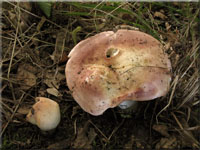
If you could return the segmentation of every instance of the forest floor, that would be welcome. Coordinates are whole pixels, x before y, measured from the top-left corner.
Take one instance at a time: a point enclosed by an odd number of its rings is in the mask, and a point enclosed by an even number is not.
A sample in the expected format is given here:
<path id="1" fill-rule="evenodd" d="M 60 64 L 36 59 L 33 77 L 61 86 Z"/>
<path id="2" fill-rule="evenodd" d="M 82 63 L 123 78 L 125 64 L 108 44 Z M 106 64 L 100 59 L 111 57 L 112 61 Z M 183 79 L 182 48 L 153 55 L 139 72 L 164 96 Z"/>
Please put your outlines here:
<path id="1" fill-rule="evenodd" d="M 84 3 L 76 2 L 48 2 L 42 3 L 34 2 L 18 2 L 1 2 L 2 11 L 1 24 L 2 31 L 1 36 L 2 41 L 1 66 L 2 70 L 1 79 L 2 83 L 1 88 L 1 115 L 2 128 L 1 133 L 3 150 L 42 149 L 88 149 L 92 148 L 99 149 L 159 149 L 164 148 L 169 149 L 200 148 L 200 94 L 197 92 L 200 90 L 198 81 L 200 64 L 199 59 L 199 52 L 200 42 L 199 37 L 200 8 L 198 3 L 165 2 L 144 3 L 146 2 L 101 2 L 97 3 L 91 2 Z M 172 64 L 172 79 L 169 92 L 166 96 L 147 102 L 140 102 L 136 113 L 130 113 L 126 114 L 118 108 L 108 109 L 103 115 L 97 116 L 93 116 L 83 111 L 80 107 L 74 100 L 66 84 L 65 71 L 65 67 L 70 50 L 80 41 L 98 33 L 105 31 L 116 30 L 121 27 L 136 28 L 151 35 L 157 39 L 163 44 Z M 61 111 L 61 121 L 55 131 L 43 133 L 37 126 L 33 125 L 26 121 L 26 116 L 30 108 L 35 102 L 35 97 L 49 97 L 59 103 Z"/>

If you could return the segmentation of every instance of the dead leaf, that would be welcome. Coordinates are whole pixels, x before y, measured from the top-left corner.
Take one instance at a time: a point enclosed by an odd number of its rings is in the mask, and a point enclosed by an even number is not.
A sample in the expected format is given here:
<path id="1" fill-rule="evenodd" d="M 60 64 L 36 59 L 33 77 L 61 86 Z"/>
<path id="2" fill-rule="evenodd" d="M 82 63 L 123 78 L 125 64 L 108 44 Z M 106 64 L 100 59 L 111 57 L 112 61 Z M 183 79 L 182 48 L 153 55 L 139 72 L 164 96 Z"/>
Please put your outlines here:
<path id="1" fill-rule="evenodd" d="M 17 111 L 17 113 L 25 115 L 28 114 L 29 110 L 30 112 L 31 106 L 22 106 L 24 107 L 20 107 Z"/>
<path id="2" fill-rule="evenodd" d="M 51 58 L 54 62 L 54 64 L 60 63 L 66 61 L 67 61 L 68 58 L 66 53 L 64 52 L 65 42 L 67 31 L 66 29 L 62 29 L 58 32 L 56 40 L 55 50 L 51 56 Z"/>
<path id="3" fill-rule="evenodd" d="M 173 61 L 172 68 L 175 68 L 177 65 L 180 58 L 180 55 L 178 54 L 173 53 L 175 54 L 171 56 L 171 60 Z"/>
<path id="4" fill-rule="evenodd" d="M 73 108 L 72 114 L 71 117 L 72 119 L 74 115 L 75 116 L 78 112 L 79 109 L 80 111 L 80 106 L 78 105 L 74 107 Z"/>
<path id="5" fill-rule="evenodd" d="M 52 150 L 58 150 L 65 149 L 69 148 L 71 143 L 71 139 L 65 139 L 67 140 L 63 140 L 56 143 L 52 144 L 47 147 L 47 149 Z"/>
<path id="6" fill-rule="evenodd" d="M 47 93 L 48 93 L 57 97 L 63 96 L 62 95 L 56 88 L 52 87 L 53 88 L 49 88 L 47 89 Z"/>
<path id="7" fill-rule="evenodd" d="M 156 131 L 160 133 L 160 134 L 164 136 L 169 137 L 168 128 L 166 125 L 155 125 L 157 124 L 153 125 L 153 127 L 152 128 Z"/>
<path id="8" fill-rule="evenodd" d="M 135 140 L 136 140 L 134 135 L 132 135 L 130 140 L 127 140 L 129 141 L 125 144 L 124 148 L 127 149 L 131 149 L 133 146 L 135 142 Z"/>
<path id="9" fill-rule="evenodd" d="M 30 21 L 32 16 L 28 13 L 24 11 L 19 12 L 21 13 L 20 18 L 21 16 L 21 23 L 20 21 L 22 32 L 29 28 L 29 24 L 31 24 Z M 32 3 L 28 2 L 20 2 L 19 5 L 21 7 L 27 11 L 31 12 L 32 8 Z"/>
<path id="10" fill-rule="evenodd" d="M 9 14 L 8 18 L 9 17 L 11 21 L 14 26 L 14 28 L 16 28 L 18 24 L 18 19 L 19 21 L 19 31 L 20 29 L 22 33 L 23 32 L 27 29 L 28 29 L 30 22 L 30 14 L 26 13 L 28 12 L 15 10 L 12 12 L 10 11 L 8 12 Z M 32 6 L 30 2 L 21 2 L 20 4 L 19 2 L 19 7 L 24 9 L 28 11 L 31 11 L 32 10 Z M 20 19 L 19 17 L 20 15 Z"/>
<path id="11" fill-rule="evenodd" d="M 179 45 L 180 44 L 179 31 L 177 30 L 176 29 L 175 33 L 169 30 L 165 35 L 167 38 L 167 42 L 171 44 L 169 45 Z"/>
<path id="12" fill-rule="evenodd" d="M 178 145 L 176 137 L 172 136 L 168 138 L 161 138 L 161 140 L 157 143 L 155 148 L 158 149 L 162 149 L 163 148 L 168 149 L 172 149 L 177 148 L 177 143 Z"/>
<path id="13" fill-rule="evenodd" d="M 28 11 L 31 11 L 32 9 L 32 3 L 25 1 L 27 2 L 21 2 L 20 1 L 19 6 Z"/>
<path id="14" fill-rule="evenodd" d="M 157 11 L 157 12 L 154 13 L 154 17 L 157 17 L 163 20 L 167 18 L 163 13 Z"/>
<path id="15" fill-rule="evenodd" d="M 200 143 L 196 140 L 192 132 L 188 130 L 185 130 L 185 128 L 189 128 L 189 126 L 187 122 L 183 117 L 181 120 L 181 124 L 183 127 L 184 128 L 183 131 L 181 131 L 179 132 L 182 137 L 182 138 L 184 142 L 182 143 L 187 143 L 191 145 L 193 146 L 191 147 L 198 148 L 199 148 Z"/>
<path id="16" fill-rule="evenodd" d="M 141 149 L 147 148 L 145 149 L 151 149 L 151 146 L 146 143 L 145 142 L 145 146 L 144 147 L 144 142 L 139 139 L 133 135 L 132 135 L 130 139 L 129 141 L 128 139 L 128 143 L 125 144 L 124 148 L 126 149 L 130 149 L 130 150 L 134 147 L 133 146 L 136 148 Z"/>
<path id="17" fill-rule="evenodd" d="M 19 80 L 20 84 L 20 89 L 24 90 L 28 90 L 29 89 L 35 85 L 36 85 L 36 81 L 37 77 L 35 76 L 34 72 L 36 68 L 35 68 L 32 66 L 28 64 L 20 64 L 18 68 L 16 78 Z"/>
<path id="18" fill-rule="evenodd" d="M 114 28 L 118 29 L 116 30 L 121 29 L 134 30 L 139 31 L 139 28 L 133 26 L 122 24 L 123 25 L 118 25 Z"/>
<path id="19" fill-rule="evenodd" d="M 67 51 L 63 51 L 63 53 L 61 59 L 60 58 L 59 63 L 63 63 L 67 61 L 68 60 L 68 56 L 66 52 Z"/>
<path id="20" fill-rule="evenodd" d="M 172 27 L 171 26 L 168 22 L 165 22 L 165 26 L 167 31 L 170 31 L 168 30 Z"/>
<path id="21" fill-rule="evenodd" d="M 45 76 L 45 78 L 44 83 L 50 88 L 54 88 L 59 89 L 60 83 L 61 81 L 65 79 L 65 75 L 60 73 L 61 72 L 57 72 L 57 74 L 55 70 L 47 70 Z"/>
<path id="22" fill-rule="evenodd" d="M 136 141 L 136 146 L 137 148 L 144 149 L 144 147 L 143 143 L 139 142 L 141 141 Z"/>
<path id="23" fill-rule="evenodd" d="M 73 144 L 73 148 L 80 148 L 87 149 L 91 149 L 92 147 L 91 145 L 95 138 L 97 134 L 96 133 L 94 129 L 92 128 L 89 129 L 88 126 L 89 128 L 89 121 L 87 121 L 84 126 L 83 128 L 79 128 L 77 138 L 75 140 Z"/>
<path id="24" fill-rule="evenodd" d="M 170 42 L 168 42 L 164 45 L 165 51 L 173 49 L 172 48 Z"/>

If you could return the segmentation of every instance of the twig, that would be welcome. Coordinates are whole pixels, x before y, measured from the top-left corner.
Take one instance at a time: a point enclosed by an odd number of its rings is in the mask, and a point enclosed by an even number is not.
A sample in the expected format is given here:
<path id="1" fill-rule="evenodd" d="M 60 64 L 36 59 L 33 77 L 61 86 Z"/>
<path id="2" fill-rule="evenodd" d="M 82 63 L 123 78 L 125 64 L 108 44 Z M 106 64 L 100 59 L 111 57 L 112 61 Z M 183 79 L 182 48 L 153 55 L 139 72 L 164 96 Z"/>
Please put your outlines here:
<path id="1" fill-rule="evenodd" d="M 2 136 L 9 124 L 13 118 L 19 107 L 19 106 L 21 103 L 25 94 L 26 93 L 23 93 L 20 99 L 19 100 L 19 101 L 12 114 L 11 117 L 6 124 L 2 130 L 0 134 L 0 138 Z"/>
<path id="2" fill-rule="evenodd" d="M 23 8 L 19 7 L 20 10 L 22 10 L 27 13 L 37 18 L 41 18 L 39 19 L 43 18 L 30 12 Z M 46 21 L 62 29 L 63 27 L 55 23 L 50 20 L 46 19 Z M 11 2 L 10 2 L 7 0 L 6 1 L 6 2 L 15 7 L 16 5 Z"/>
<path id="3" fill-rule="evenodd" d="M 4 101 L 0 101 L 1 104 L 5 107 L 12 113 L 13 113 L 12 107 L 11 109 L 7 104 L 6 104 L 2 102 Z"/>
<path id="4" fill-rule="evenodd" d="M 171 113 L 172 115 L 180 128 L 181 129 L 183 130 L 183 127 L 176 116 L 172 111 Z"/>
<path id="5" fill-rule="evenodd" d="M 200 126 L 196 126 L 192 127 L 186 128 L 184 129 L 190 131 L 195 130 L 199 130 L 200 128 Z"/>
<path id="6" fill-rule="evenodd" d="M 14 43 L 13 47 L 10 61 L 8 70 L 7 77 L 9 80 L 10 72 L 11 68 L 14 55 L 16 45 L 18 32 L 19 28 L 19 24 L 20 20 L 18 16 L 18 21 L 16 31 Z"/>
<path id="7" fill-rule="evenodd" d="M 121 126 L 124 122 L 125 119 L 123 119 L 119 125 L 113 130 L 111 134 L 108 138 L 109 141 L 113 135 Z"/>
<path id="8" fill-rule="evenodd" d="M 103 0 L 93 8 L 89 13 L 89 15 L 95 10 L 96 10 L 98 6 L 99 6 L 103 3 L 104 3 L 105 0 Z"/>
<path id="9" fill-rule="evenodd" d="M 173 98 L 176 87 L 176 86 L 178 82 L 179 77 L 178 74 L 175 78 L 173 85 L 174 83 L 174 85 L 172 89 L 172 90 L 168 104 L 156 115 L 156 120 L 158 124 L 158 117 L 162 112 L 168 108 L 172 101 L 172 97 Z"/>
<path id="10" fill-rule="evenodd" d="M 107 14 L 105 18 L 107 18 L 107 16 L 111 14 L 118 9 L 125 5 L 127 5 L 127 2 L 124 2 L 124 3 L 120 5 Z"/>
<path id="11" fill-rule="evenodd" d="M 195 143 L 193 143 L 196 148 L 199 148 L 200 143 L 195 139 L 191 132 L 186 131 L 176 116 L 172 111 L 171 113 L 172 115 L 180 128 L 183 132 L 184 135 L 188 136 L 189 139 L 193 142 Z M 178 131 L 181 135 L 181 132 L 179 130 Z"/>
<path id="12" fill-rule="evenodd" d="M 106 140 L 108 143 L 109 140 L 101 130 L 90 120 L 89 121 L 98 131 Z"/>
<path id="13" fill-rule="evenodd" d="M 75 119 L 74 124 L 74 133 L 76 136 L 77 132 L 77 119 Z"/>

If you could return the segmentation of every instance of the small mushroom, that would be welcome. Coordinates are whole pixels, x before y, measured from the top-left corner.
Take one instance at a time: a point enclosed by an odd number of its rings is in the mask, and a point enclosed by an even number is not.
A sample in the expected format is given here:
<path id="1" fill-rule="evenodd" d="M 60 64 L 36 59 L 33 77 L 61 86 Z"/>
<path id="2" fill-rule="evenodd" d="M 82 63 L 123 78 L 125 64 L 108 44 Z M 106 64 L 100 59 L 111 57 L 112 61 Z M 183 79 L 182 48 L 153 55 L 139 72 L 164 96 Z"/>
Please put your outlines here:
<path id="1" fill-rule="evenodd" d="M 26 117 L 27 121 L 33 124 L 38 126 L 41 130 L 46 131 L 52 130 L 56 128 L 60 121 L 60 109 L 58 103 L 48 98 L 42 97 L 36 97 L 36 103 L 34 104 L 29 112 Z"/>
<path id="2" fill-rule="evenodd" d="M 131 104 L 127 101 L 145 101 L 154 99 L 163 96 L 168 92 L 171 79 L 170 70 L 171 72 L 171 64 L 166 53 L 165 54 L 164 48 L 160 42 L 148 34 L 138 31 L 121 29 L 116 32 L 111 31 L 103 32 L 82 41 L 75 46 L 71 51 L 69 55 L 69 59 L 66 65 L 65 73 L 68 87 L 72 91 L 72 95 L 78 104 L 87 112 L 95 116 L 100 115 L 109 108 L 119 106 L 124 108 L 124 104 Z"/>

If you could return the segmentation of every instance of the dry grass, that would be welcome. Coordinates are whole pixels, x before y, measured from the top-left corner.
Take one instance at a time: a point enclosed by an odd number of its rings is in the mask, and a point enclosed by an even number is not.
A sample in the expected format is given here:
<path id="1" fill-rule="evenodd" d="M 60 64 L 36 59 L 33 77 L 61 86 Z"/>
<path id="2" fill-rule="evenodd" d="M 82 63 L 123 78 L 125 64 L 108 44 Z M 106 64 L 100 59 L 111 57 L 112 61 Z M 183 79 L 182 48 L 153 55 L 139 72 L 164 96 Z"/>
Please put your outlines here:
<path id="1" fill-rule="evenodd" d="M 131 147 L 156 149 L 163 148 L 200 148 L 199 137 L 200 132 L 199 105 L 200 105 L 199 70 L 200 66 L 199 51 L 200 43 L 198 29 L 200 19 L 198 17 L 200 10 L 197 3 L 152 3 L 120 2 L 114 3 L 110 2 L 104 3 L 53 3 L 52 17 L 48 19 L 40 16 L 44 16 L 35 3 L 30 6 L 24 3 L 4 2 L 2 5 L 2 32 L 1 36 L 2 40 L 2 58 L 1 63 L 2 73 L 1 78 L 2 82 L 1 91 L 2 95 L 1 104 L 1 115 L 2 128 L 1 132 L 3 149 L 38 149 L 50 147 L 55 149 L 68 148 L 72 148 L 76 144 L 78 136 L 82 136 L 87 145 L 86 146 L 104 149 L 131 148 Z M 61 56 L 60 51 L 67 55 L 77 42 L 102 31 L 116 30 L 116 26 L 124 24 L 130 27 L 136 27 L 160 40 L 165 46 L 172 63 L 172 80 L 169 93 L 165 97 L 149 102 L 142 102 L 139 107 L 137 113 L 125 115 L 127 118 L 122 117 L 121 111 L 116 108 L 108 110 L 101 116 L 97 117 L 91 116 L 83 111 L 73 100 L 68 89 L 64 77 L 64 69 L 67 57 L 63 57 L 63 62 L 58 61 Z M 62 120 L 56 131 L 52 134 L 44 134 L 36 127 L 26 122 L 25 115 L 37 96 L 43 96 L 51 98 L 58 102 L 61 106 Z M 47 90 L 50 86 L 47 81 L 53 82 L 53 86 L 58 89 L 60 95 L 54 96 L 48 93 Z M 59 49 L 57 35 L 64 29 L 67 35 L 63 37 L 64 41 Z M 86 124 L 83 131 L 88 134 L 80 135 L 79 129 Z M 47 76 L 47 72 L 52 72 L 52 76 Z M 23 74 L 18 73 L 21 66 Z M 59 50 L 55 52 L 55 47 Z"/>

